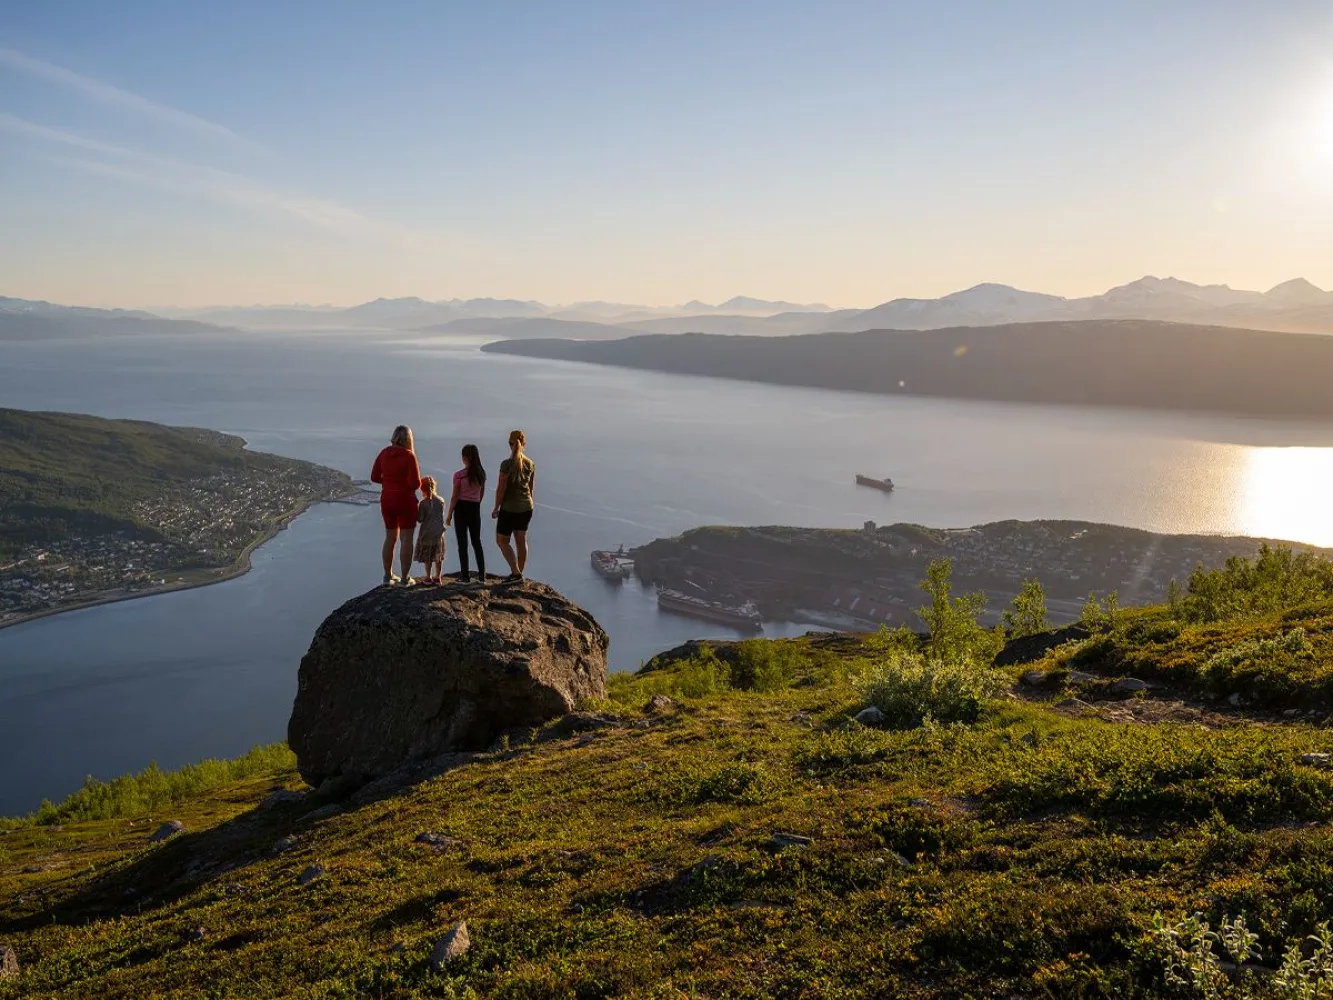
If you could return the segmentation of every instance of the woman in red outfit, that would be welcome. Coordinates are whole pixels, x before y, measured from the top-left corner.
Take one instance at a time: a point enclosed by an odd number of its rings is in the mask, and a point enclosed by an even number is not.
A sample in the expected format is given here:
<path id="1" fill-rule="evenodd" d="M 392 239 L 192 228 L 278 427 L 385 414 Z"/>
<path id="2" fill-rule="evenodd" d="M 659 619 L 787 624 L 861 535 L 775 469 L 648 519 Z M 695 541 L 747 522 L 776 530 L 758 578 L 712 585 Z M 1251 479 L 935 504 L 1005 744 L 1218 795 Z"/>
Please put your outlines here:
<path id="1" fill-rule="evenodd" d="M 380 505 L 386 532 L 382 553 L 385 585 L 393 585 L 400 580 L 391 573 L 395 544 L 399 547 L 402 585 L 411 584 L 409 573 L 412 564 L 414 531 L 417 523 L 418 500 L 416 494 L 421 485 L 420 469 L 414 451 L 413 433 L 409 427 L 400 424 L 393 432 L 390 445 L 381 450 L 373 464 L 370 480 L 382 486 Z"/>

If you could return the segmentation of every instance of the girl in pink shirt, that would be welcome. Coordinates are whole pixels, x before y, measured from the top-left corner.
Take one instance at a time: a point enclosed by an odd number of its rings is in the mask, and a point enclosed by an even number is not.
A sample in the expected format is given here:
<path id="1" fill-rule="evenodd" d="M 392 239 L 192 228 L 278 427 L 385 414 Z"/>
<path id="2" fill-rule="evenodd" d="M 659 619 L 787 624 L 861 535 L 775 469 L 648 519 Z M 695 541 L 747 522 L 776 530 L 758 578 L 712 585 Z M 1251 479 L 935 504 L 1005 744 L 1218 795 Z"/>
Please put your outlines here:
<path id="1" fill-rule="evenodd" d="M 464 466 L 453 475 L 453 487 L 445 522 L 454 524 L 461 569 L 460 578 L 467 581 L 469 574 L 469 563 L 468 538 L 476 555 L 478 582 L 485 582 L 484 555 L 481 545 L 481 522 L 480 505 L 483 498 L 486 476 L 475 444 L 468 444 L 463 447 L 461 455 Z"/>

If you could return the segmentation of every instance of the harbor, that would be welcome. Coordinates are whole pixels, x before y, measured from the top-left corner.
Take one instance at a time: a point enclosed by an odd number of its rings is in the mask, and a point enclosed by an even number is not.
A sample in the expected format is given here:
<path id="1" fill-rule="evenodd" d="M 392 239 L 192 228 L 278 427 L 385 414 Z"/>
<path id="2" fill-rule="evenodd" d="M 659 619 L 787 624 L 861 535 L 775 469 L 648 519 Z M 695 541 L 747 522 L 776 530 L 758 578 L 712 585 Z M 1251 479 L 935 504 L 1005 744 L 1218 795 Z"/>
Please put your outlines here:
<path id="1" fill-rule="evenodd" d="M 329 502 L 346 504 L 356 506 L 374 506 L 378 504 L 380 499 L 380 490 L 367 480 L 355 480 L 352 484 L 356 487 L 356 491 L 344 496 L 333 498 Z"/>
<path id="2" fill-rule="evenodd" d="M 1122 605 L 1165 600 L 1171 580 L 1183 585 L 1197 565 L 1217 566 L 1234 556 L 1253 558 L 1263 540 L 1237 536 L 1167 535 L 1109 525 L 1075 521 L 1005 521 L 968 528 L 940 529 L 907 524 L 879 525 L 869 520 L 859 529 L 818 529 L 787 527 L 705 527 L 631 549 L 622 556 L 642 583 L 657 588 L 659 609 L 747 629 L 757 621 L 797 623 L 844 632 L 919 626 L 918 609 L 928 600 L 920 586 L 932 561 L 949 560 L 954 594 L 981 593 L 988 599 L 981 621 L 993 626 L 1027 579 L 1037 579 L 1044 587 L 1048 614 L 1055 623 L 1077 619 L 1090 592 L 1103 598 L 1115 591 Z"/>
<path id="3" fill-rule="evenodd" d="M 593 550 L 590 559 L 592 569 L 605 579 L 614 583 L 622 583 L 633 576 L 634 568 L 632 555 L 626 551 L 623 544 L 615 550 Z"/>

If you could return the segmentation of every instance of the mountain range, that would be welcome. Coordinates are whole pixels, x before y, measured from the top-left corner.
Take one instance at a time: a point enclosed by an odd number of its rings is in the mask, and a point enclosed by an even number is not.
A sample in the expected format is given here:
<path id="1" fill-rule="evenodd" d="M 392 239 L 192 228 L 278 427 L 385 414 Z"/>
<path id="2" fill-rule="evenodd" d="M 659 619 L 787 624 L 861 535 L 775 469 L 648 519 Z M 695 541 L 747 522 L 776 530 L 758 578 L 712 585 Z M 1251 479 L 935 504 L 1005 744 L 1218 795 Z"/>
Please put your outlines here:
<path id="1" fill-rule="evenodd" d="M 221 328 L 194 320 L 181 318 L 166 318 L 140 310 L 100 309 L 58 305 L 47 302 L 12 298 L 0 296 L 0 340 L 38 340 L 74 337 L 110 336 L 120 334 L 139 335 L 150 334 L 171 335 L 216 332 Z"/>
<path id="2" fill-rule="evenodd" d="M 348 308 L 309 305 L 230 307 L 193 310 L 163 310 L 164 315 L 248 329 L 377 328 L 401 330 L 437 329 L 460 320 L 542 318 L 566 322 L 590 322 L 614 325 L 672 317 L 703 315 L 734 315 L 746 317 L 764 317 L 791 311 L 820 315 L 832 312 L 827 305 L 775 302 L 738 296 L 716 305 L 695 300 L 678 306 L 653 307 L 635 304 L 595 301 L 553 306 L 534 301 L 487 298 L 429 301 L 417 297 L 381 298 Z"/>
<path id="3" fill-rule="evenodd" d="M 215 310 L 185 314 L 186 318 L 249 328 L 325 325 L 338 328 L 363 327 L 495 335 L 514 338 L 545 337 L 611 339 L 633 333 L 706 333 L 780 336 L 873 329 L 922 329 L 1090 319 L 1153 319 L 1280 331 L 1333 333 L 1333 294 L 1297 277 L 1265 292 L 1234 289 L 1224 285 L 1199 285 L 1176 278 L 1148 276 L 1096 296 L 1068 298 L 988 282 L 934 299 L 898 298 L 867 309 L 841 309 L 739 296 L 715 305 L 695 300 L 673 307 L 650 307 L 610 302 L 587 302 L 551 307 L 535 301 L 496 299 L 455 299 L 432 303 L 418 298 L 382 299 L 345 309 Z"/>
<path id="4" fill-rule="evenodd" d="M 693 301 L 669 308 L 596 301 L 554 306 L 531 300 L 483 298 L 430 301 L 415 297 L 378 299 L 348 308 L 299 305 L 162 310 L 158 313 L 68 307 L 0 296 L 0 338 L 53 336 L 113 327 L 167 333 L 207 330 L 206 324 L 250 330 L 374 329 L 428 333 L 467 333 L 511 339 L 550 338 L 605 340 L 641 333 L 702 333 L 761 336 L 781 336 L 874 329 L 911 330 L 991 326 L 1011 323 L 1114 319 L 1146 319 L 1285 332 L 1333 333 L 1333 294 L 1299 277 L 1262 292 L 1148 276 L 1095 296 L 1068 298 L 987 282 L 937 298 L 898 298 L 867 309 L 833 309 L 823 304 L 802 304 L 738 296 L 718 304 Z"/>

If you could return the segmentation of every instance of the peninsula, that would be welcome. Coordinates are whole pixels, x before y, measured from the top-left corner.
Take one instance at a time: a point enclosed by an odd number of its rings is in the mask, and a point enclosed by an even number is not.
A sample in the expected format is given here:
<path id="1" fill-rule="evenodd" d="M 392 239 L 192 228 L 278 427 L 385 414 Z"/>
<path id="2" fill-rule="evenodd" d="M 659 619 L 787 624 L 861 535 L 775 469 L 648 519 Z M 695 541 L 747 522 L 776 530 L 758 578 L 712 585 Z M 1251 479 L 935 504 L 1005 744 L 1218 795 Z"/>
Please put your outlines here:
<path id="1" fill-rule="evenodd" d="M 246 450 L 243 438 L 211 431 L 81 415 L 0 409 L 0 627 L 59 611 L 216 582 L 245 572 L 251 552 L 312 503 L 346 496 L 357 490 L 348 475 L 311 463 Z"/>
<path id="2" fill-rule="evenodd" d="M 1114 590 L 1123 605 L 1164 601 L 1172 581 L 1185 585 L 1195 567 L 1218 568 L 1234 557 L 1252 558 L 1266 542 L 1273 545 L 1290 543 L 1238 536 L 1172 535 L 1091 522 L 1011 520 L 958 529 L 939 529 L 910 524 L 876 525 L 870 521 L 860 530 L 783 527 L 701 527 L 672 538 L 658 539 L 633 551 L 636 573 L 644 582 L 730 604 L 753 602 L 766 619 L 799 621 L 837 629 L 861 630 L 917 624 L 916 610 L 924 602 L 918 584 L 932 560 L 950 559 L 955 585 L 962 589 L 988 595 L 987 620 L 993 623 L 1028 578 L 1042 582 L 1053 622 L 1076 620 L 1090 592 L 1103 599 Z M 1293 546 L 1329 557 L 1333 551 Z"/>
<path id="3" fill-rule="evenodd" d="M 1323 335 L 1280 333 L 1146 320 L 1086 320 L 924 330 L 886 330 L 777 337 L 725 336 L 703 334 L 647 335 L 609 341 L 533 340 L 496 342 L 481 348 L 488 352 L 788 385 L 890 394 L 1029 403 L 1133 407 L 1321 420 L 1333 418 L 1333 398 L 1326 390 L 1326 372 L 1333 370 L 1333 338 Z"/>

